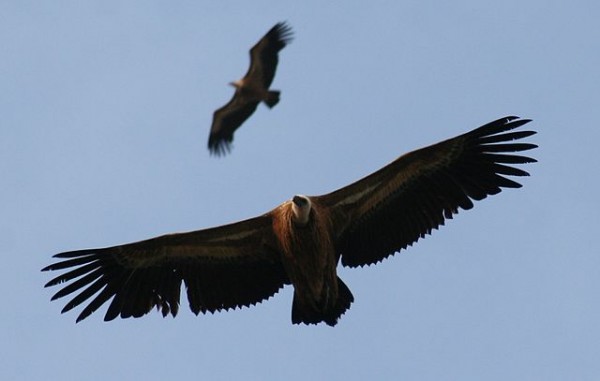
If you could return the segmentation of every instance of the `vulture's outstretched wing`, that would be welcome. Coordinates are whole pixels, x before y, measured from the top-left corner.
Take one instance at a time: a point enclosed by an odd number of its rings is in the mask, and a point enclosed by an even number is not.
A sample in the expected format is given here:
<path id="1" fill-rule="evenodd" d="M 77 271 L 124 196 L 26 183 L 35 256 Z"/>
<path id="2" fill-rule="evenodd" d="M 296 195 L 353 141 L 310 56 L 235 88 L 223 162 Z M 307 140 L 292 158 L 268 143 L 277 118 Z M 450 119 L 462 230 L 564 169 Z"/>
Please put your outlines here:
<path id="1" fill-rule="evenodd" d="M 243 98 L 236 92 L 230 102 L 221 108 L 214 112 L 212 124 L 209 137 L 208 146 L 211 153 L 219 156 L 228 153 L 231 149 L 231 144 L 235 130 L 239 128 L 243 122 L 253 114 L 257 107 L 259 102 L 249 102 Z"/>
<path id="2" fill-rule="evenodd" d="M 537 147 L 533 144 L 511 142 L 533 135 L 534 131 L 507 132 L 530 122 L 526 119 L 510 116 L 495 121 L 462 135 L 404 155 L 380 170 L 348 186 L 328 194 L 314 198 L 317 202 L 331 209 L 338 251 L 343 265 L 352 267 L 373 264 L 404 248 L 430 233 L 458 212 L 458 208 L 469 209 L 474 206 L 472 200 L 481 200 L 490 195 L 499 193 L 502 188 L 517 188 L 522 185 L 504 176 L 528 176 L 528 173 L 510 165 L 535 162 L 535 159 L 514 154 Z"/>
<path id="3" fill-rule="evenodd" d="M 91 299 L 78 317 L 77 322 L 84 319 L 112 298 L 105 316 L 106 321 L 119 317 L 140 317 L 156 307 L 165 316 L 170 313 L 175 316 L 178 312 L 182 280 L 186 287 L 189 306 L 195 314 L 253 305 L 272 296 L 285 284 L 289 282 L 272 241 L 271 218 L 266 215 L 224 226 L 192 232 L 166 235 L 139 242 L 106 248 L 72 251 L 55 255 L 60 261 L 41 270 L 68 270 L 47 283 L 46 287 L 67 283 L 53 296 L 52 300 L 74 293 L 78 294 L 65 305 L 63 313 Z"/>
<path id="4" fill-rule="evenodd" d="M 250 57 L 251 61 L 249 69 L 246 74 L 244 79 L 259 83 L 266 89 L 270 87 L 275 74 L 278 62 L 278 52 L 291 42 L 293 35 L 291 28 L 285 22 L 280 22 L 270 29 L 265 35 L 250 51 Z"/>

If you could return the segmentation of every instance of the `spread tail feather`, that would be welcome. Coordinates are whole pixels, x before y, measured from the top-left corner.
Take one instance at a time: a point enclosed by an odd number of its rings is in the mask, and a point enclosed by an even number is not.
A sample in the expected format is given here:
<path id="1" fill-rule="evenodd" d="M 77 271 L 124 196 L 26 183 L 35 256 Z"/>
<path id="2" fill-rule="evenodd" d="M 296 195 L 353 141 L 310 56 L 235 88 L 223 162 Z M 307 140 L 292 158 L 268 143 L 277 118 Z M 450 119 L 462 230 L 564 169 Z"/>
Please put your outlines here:
<path id="1" fill-rule="evenodd" d="M 317 324 L 323 322 L 330 326 L 335 326 L 340 318 L 350 306 L 354 299 L 352 293 L 342 280 L 338 276 L 337 280 L 338 284 L 338 297 L 335 303 L 329 307 L 326 307 L 320 310 L 301 304 L 295 292 L 292 307 L 292 323 L 297 324 L 303 323 L 306 324 Z"/>
<path id="2" fill-rule="evenodd" d="M 266 105 L 270 108 L 274 107 L 279 101 L 280 99 L 280 91 L 272 90 L 274 91 L 270 91 L 267 93 L 267 97 L 264 101 Z"/>

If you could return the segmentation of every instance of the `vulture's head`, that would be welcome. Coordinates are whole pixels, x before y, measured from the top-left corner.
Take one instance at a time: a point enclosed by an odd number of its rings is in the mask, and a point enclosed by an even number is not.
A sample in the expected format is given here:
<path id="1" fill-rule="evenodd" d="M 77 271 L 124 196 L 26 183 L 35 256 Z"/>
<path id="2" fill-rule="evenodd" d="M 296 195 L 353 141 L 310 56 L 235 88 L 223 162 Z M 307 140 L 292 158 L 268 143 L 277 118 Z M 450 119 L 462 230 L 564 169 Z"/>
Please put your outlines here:
<path id="1" fill-rule="evenodd" d="M 295 195 L 292 199 L 293 222 L 298 225 L 303 226 L 307 224 L 309 220 L 310 213 L 312 205 L 310 200 L 307 196 L 301 195 Z"/>

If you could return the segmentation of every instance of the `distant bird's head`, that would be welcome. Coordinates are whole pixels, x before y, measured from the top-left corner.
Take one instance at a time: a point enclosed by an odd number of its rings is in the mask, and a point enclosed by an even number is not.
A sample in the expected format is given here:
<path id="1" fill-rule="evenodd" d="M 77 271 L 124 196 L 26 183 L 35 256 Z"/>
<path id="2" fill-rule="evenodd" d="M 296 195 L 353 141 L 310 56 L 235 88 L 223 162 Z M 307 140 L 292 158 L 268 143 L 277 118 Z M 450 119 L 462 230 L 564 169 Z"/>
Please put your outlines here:
<path id="1" fill-rule="evenodd" d="M 307 196 L 301 195 L 295 195 L 292 199 L 293 220 L 295 224 L 302 226 L 306 225 L 308 223 L 311 209 L 312 205 L 310 200 Z"/>
<path id="2" fill-rule="evenodd" d="M 241 88 L 243 85 L 243 79 L 241 79 L 231 82 L 227 83 L 231 86 L 237 89 Z"/>

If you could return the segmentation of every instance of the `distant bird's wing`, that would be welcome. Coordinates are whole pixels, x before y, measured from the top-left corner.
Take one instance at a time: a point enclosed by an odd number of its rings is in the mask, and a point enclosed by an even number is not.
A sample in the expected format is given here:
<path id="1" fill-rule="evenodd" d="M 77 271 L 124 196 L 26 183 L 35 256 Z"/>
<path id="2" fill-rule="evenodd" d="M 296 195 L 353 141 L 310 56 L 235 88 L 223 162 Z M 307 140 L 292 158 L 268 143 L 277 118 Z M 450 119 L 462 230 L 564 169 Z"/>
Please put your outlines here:
<path id="1" fill-rule="evenodd" d="M 534 131 L 507 132 L 525 124 L 530 121 L 511 116 L 497 120 L 462 135 L 404 155 L 380 170 L 348 186 L 326 195 L 315 197 L 315 201 L 330 209 L 336 237 L 337 249 L 343 265 L 352 267 L 373 264 L 412 244 L 441 225 L 461 208 L 466 210 L 473 207 L 473 201 L 501 192 L 501 188 L 517 188 L 522 185 L 504 176 L 527 176 L 528 173 L 511 165 L 535 162 L 533 158 L 513 154 L 535 148 L 535 144 L 511 142 L 533 135 Z"/>
<path id="2" fill-rule="evenodd" d="M 65 305 L 63 313 L 91 299 L 76 320 L 84 319 L 112 298 L 104 319 L 111 320 L 119 316 L 123 318 L 142 316 L 155 307 L 165 316 L 169 313 L 176 316 L 179 306 L 181 283 L 185 284 L 190 308 L 195 314 L 253 305 L 270 297 L 289 281 L 271 239 L 271 218 L 267 215 L 219 227 L 192 232 L 166 235 L 143 241 L 113 247 L 66 252 L 55 255 L 60 261 L 42 269 L 67 271 L 48 282 L 46 286 L 62 285 L 61 289 L 53 296 L 52 300 L 74 293 L 78 293 Z"/>
<path id="3" fill-rule="evenodd" d="M 245 120 L 249 118 L 256 109 L 259 102 L 255 101 L 248 101 L 236 92 L 231 100 L 224 106 L 214 112 L 213 119 L 208 142 L 208 147 L 211 153 L 218 156 L 223 155 L 229 152 L 231 148 L 231 144 L 235 130 L 239 128 Z"/>
<path id="4" fill-rule="evenodd" d="M 270 29 L 256 45 L 254 45 L 250 51 L 250 67 L 244 78 L 250 81 L 260 81 L 265 90 L 269 88 L 273 80 L 276 70 L 278 62 L 278 52 L 284 48 L 292 39 L 292 29 L 285 23 L 277 23 L 274 27 Z"/>

